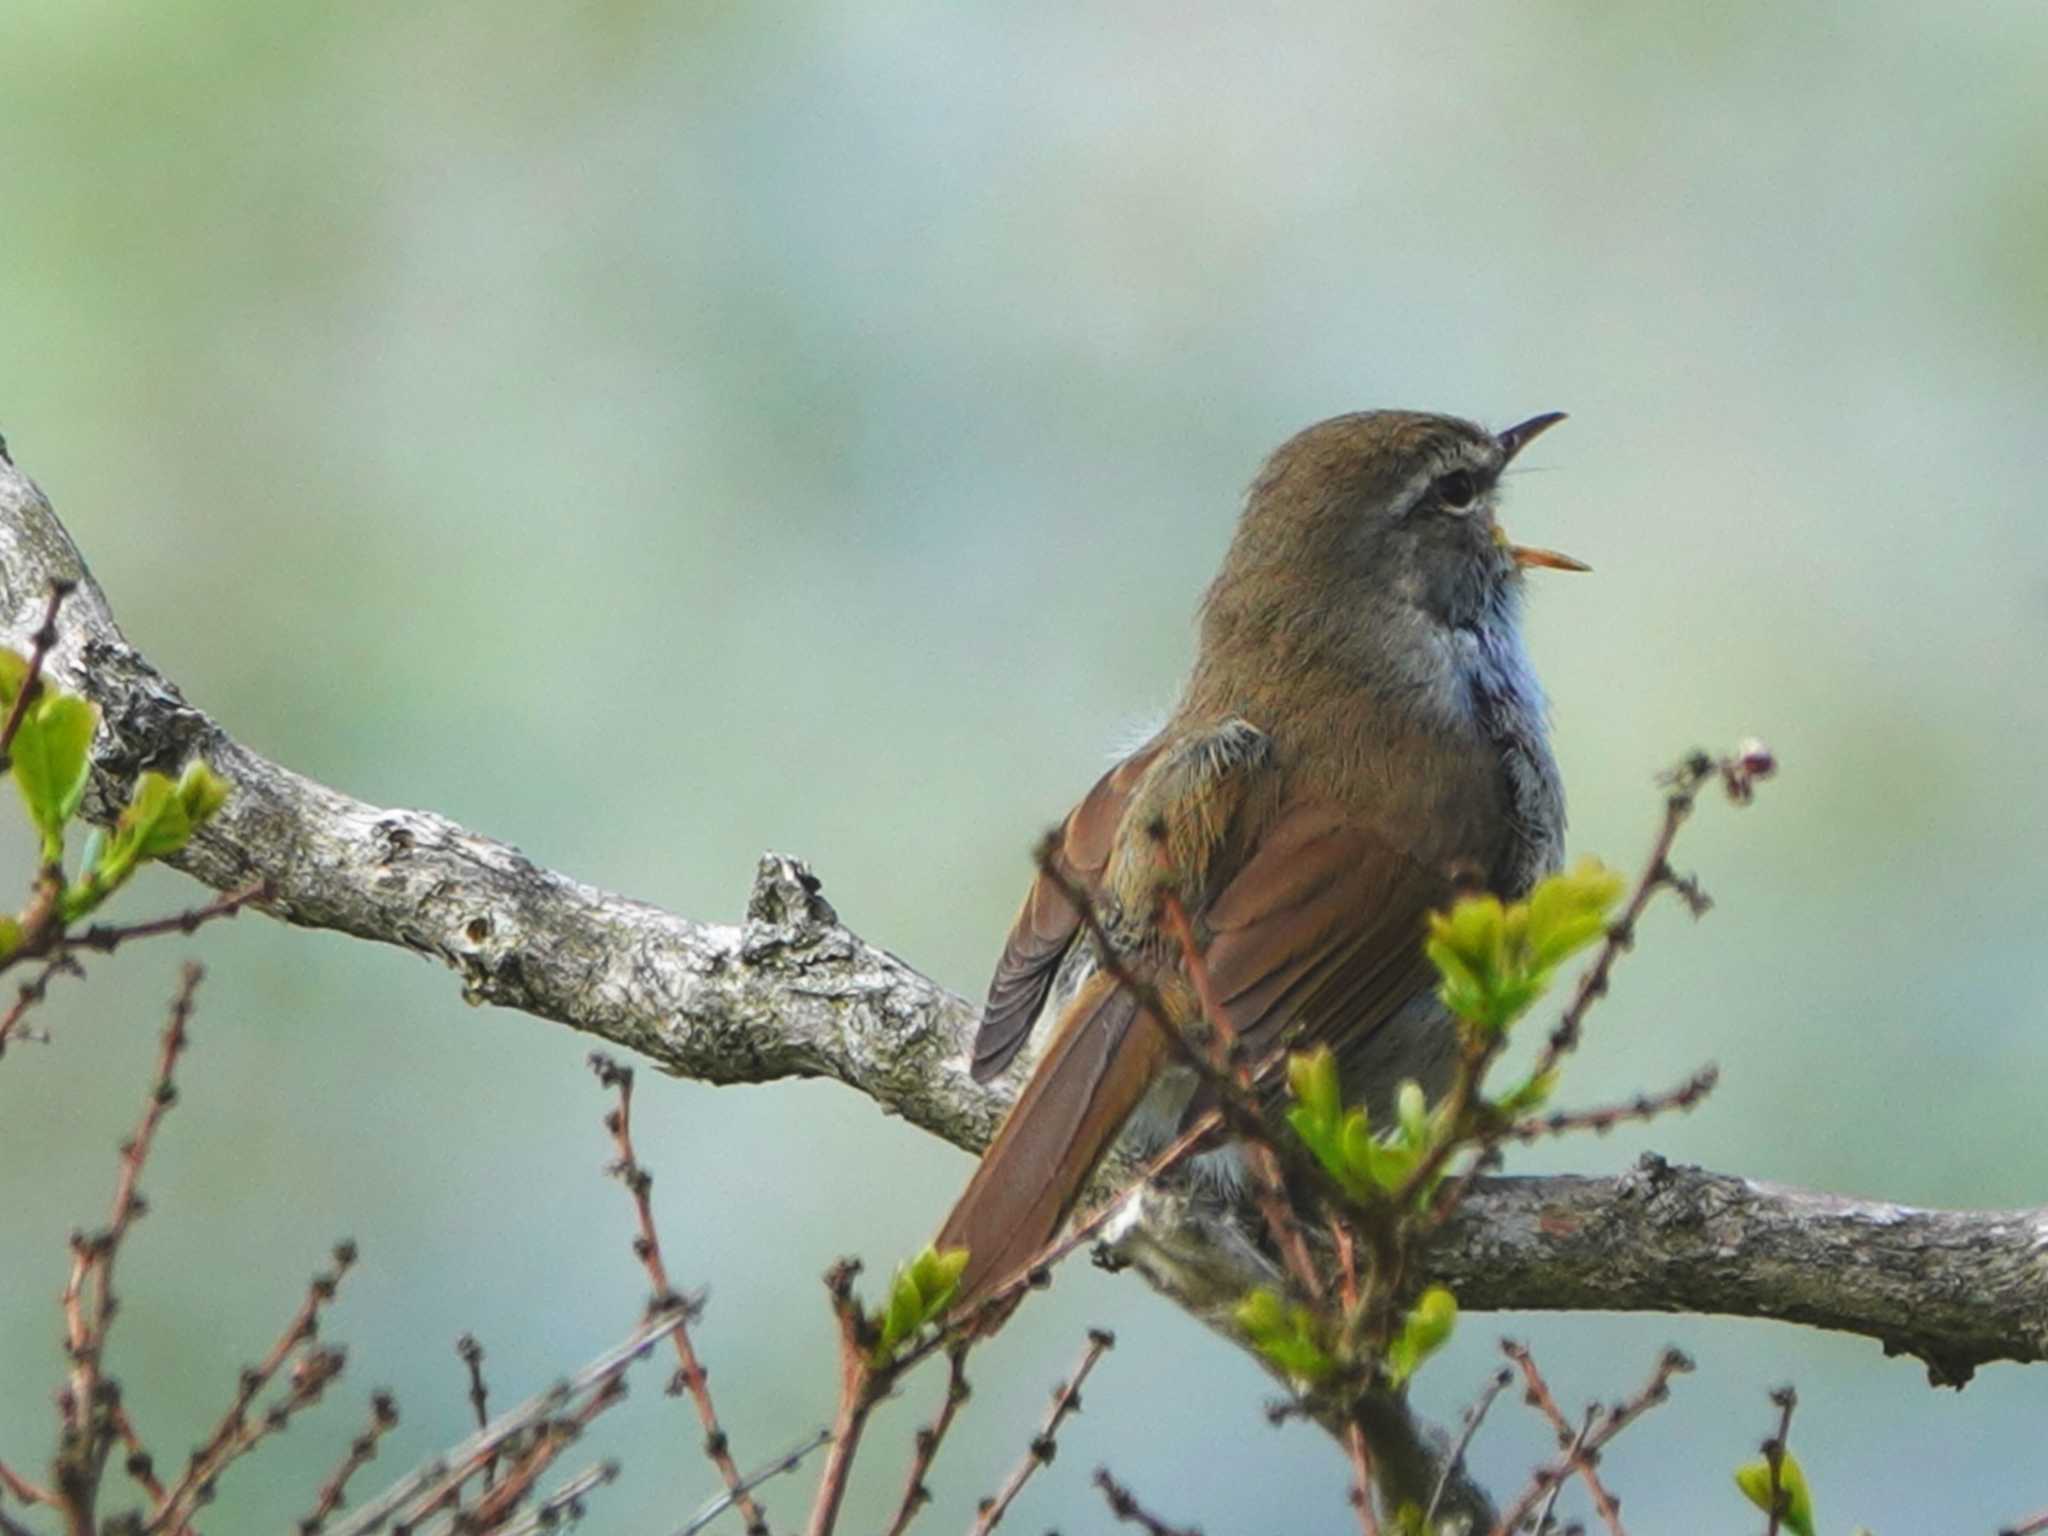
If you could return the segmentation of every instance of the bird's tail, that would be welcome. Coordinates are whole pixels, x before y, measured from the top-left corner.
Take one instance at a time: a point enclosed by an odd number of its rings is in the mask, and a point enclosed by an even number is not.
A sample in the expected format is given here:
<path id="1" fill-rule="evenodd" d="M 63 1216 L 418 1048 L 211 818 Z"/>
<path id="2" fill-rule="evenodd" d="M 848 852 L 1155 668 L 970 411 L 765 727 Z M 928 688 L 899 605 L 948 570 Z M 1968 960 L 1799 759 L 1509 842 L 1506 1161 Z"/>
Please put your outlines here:
<path id="1" fill-rule="evenodd" d="M 1088 1180 L 1164 1062 L 1167 1046 L 1163 1032 L 1149 1019 L 1139 1019 L 1135 1000 L 1107 974 L 1096 974 L 1081 989 L 1061 1015 L 1052 1040 L 936 1239 L 940 1249 L 965 1247 L 970 1253 L 952 1307 L 970 1306 L 1026 1267 L 1053 1239 L 1078 1200 Z"/>

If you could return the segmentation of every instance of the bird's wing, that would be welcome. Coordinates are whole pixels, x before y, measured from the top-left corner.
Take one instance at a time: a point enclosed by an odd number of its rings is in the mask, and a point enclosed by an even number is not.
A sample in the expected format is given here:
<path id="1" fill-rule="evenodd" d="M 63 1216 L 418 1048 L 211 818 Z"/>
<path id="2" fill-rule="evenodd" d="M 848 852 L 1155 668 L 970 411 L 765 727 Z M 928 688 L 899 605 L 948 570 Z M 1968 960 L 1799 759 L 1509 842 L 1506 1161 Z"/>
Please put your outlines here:
<path id="1" fill-rule="evenodd" d="M 1263 832 L 1250 855 L 1203 914 L 1211 938 L 1205 957 L 1215 1001 L 1255 1062 L 1283 1042 L 1307 1048 L 1326 1041 L 1350 1058 L 1405 1005 L 1434 988 L 1436 975 L 1423 950 L 1427 913 L 1450 904 L 1456 893 L 1448 873 L 1431 869 L 1327 802 L 1289 806 Z"/>
<path id="2" fill-rule="evenodd" d="M 1002 1073 L 1023 1045 L 1048 995 L 1062 958 L 1081 927 L 1081 915 L 1054 880 L 1042 871 L 1034 880 L 1009 933 L 993 977 L 973 1050 L 972 1075 L 985 1082 Z M 1065 878 L 1099 899 L 1117 831 L 1135 788 L 1162 748 L 1155 740 L 1108 771 L 1064 820 L 1052 861 Z"/>

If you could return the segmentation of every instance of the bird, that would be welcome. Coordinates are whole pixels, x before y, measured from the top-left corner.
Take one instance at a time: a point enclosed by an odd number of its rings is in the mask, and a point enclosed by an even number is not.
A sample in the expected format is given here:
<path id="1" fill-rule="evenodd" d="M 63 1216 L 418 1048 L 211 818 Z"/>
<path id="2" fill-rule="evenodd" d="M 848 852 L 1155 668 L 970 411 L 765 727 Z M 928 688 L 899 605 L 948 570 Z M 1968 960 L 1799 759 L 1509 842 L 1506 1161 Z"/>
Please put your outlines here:
<path id="1" fill-rule="evenodd" d="M 988 1083 L 1025 1058 L 1028 1077 L 934 1244 L 967 1252 L 951 1306 L 964 1310 L 1032 1264 L 1069 1218 L 1092 1174 L 1122 1134 L 1141 1149 L 1168 1141 L 1205 1106 L 1199 1082 L 1161 1026 L 1184 1029 L 1200 1011 L 1181 945 L 1165 932 L 1162 897 L 1175 897 L 1192 930 L 1214 1001 L 1251 1062 L 1281 1048 L 1331 1046 L 1347 1098 L 1383 1110 L 1406 1079 L 1439 1092 L 1451 1075 L 1456 1039 L 1423 947 L 1426 919 L 1474 883 L 1513 900 L 1561 863 L 1566 811 L 1544 700 L 1520 628 L 1526 570 L 1589 568 L 1559 552 L 1512 543 L 1496 518 L 1503 471 L 1564 413 L 1544 413 L 1495 433 L 1454 415 L 1379 409 L 1336 416 L 1305 428 L 1272 452 L 1252 482 L 1224 561 L 1200 604 L 1196 660 L 1163 727 L 1107 770 L 1053 833 L 996 965 L 972 1047 L 971 1074 Z M 1168 1020 L 1150 1019 L 1120 975 L 1137 979 Z M 1226 1180 L 1241 1162 L 1226 1153 L 1206 1159 Z M 1092 931 L 1070 892 L 1093 908 Z"/>

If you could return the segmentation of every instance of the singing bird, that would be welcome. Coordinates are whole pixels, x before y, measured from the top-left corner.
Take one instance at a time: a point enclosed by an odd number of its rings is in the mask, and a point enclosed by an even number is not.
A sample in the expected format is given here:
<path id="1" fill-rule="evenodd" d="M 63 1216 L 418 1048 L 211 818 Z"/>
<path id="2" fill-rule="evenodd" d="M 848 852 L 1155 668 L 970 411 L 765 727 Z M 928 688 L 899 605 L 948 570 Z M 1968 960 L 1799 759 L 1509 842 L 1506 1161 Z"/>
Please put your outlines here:
<path id="1" fill-rule="evenodd" d="M 936 1241 L 970 1253 L 954 1305 L 968 1305 L 1031 1262 L 1067 1219 L 1093 1171 L 1128 1124 L 1134 1141 L 1161 1144 L 1202 1109 L 1194 1075 L 1103 962 L 1062 884 L 1086 892 L 1122 968 L 1148 983 L 1178 1029 L 1198 1012 L 1180 946 L 1161 930 L 1162 891 L 1189 915 L 1218 1006 L 1254 1061 L 1280 1046 L 1332 1046 L 1348 1096 L 1381 1108 L 1407 1078 L 1434 1092 L 1448 1080 L 1455 1039 L 1422 948 L 1426 916 L 1471 881 L 1516 899 L 1559 864 L 1566 815 L 1542 697 L 1518 627 L 1525 568 L 1587 569 L 1567 556 L 1511 543 L 1494 517 L 1502 470 L 1562 413 L 1543 414 L 1498 433 L 1443 415 L 1379 410 L 1336 417 L 1303 430 L 1272 454 L 1251 486 L 1231 547 L 1201 606 L 1198 658 L 1166 725 L 1102 777 L 1064 820 L 1048 862 L 1026 896 L 997 964 L 973 1050 L 973 1076 L 990 1081 L 1040 1036 L 1030 1077 Z"/>

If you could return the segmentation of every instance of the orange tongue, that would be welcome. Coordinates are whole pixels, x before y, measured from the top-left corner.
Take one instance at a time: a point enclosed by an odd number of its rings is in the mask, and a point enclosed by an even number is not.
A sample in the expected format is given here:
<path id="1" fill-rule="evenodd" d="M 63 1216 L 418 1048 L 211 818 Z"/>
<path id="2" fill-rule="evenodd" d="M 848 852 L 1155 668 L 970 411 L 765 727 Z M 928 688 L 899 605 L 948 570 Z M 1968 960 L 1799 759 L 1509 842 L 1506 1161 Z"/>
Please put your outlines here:
<path id="1" fill-rule="evenodd" d="M 1538 567 L 1576 572 L 1589 572 L 1591 567 L 1571 557 L 1555 551 L 1511 544 L 1508 550 L 1519 567 Z"/>

